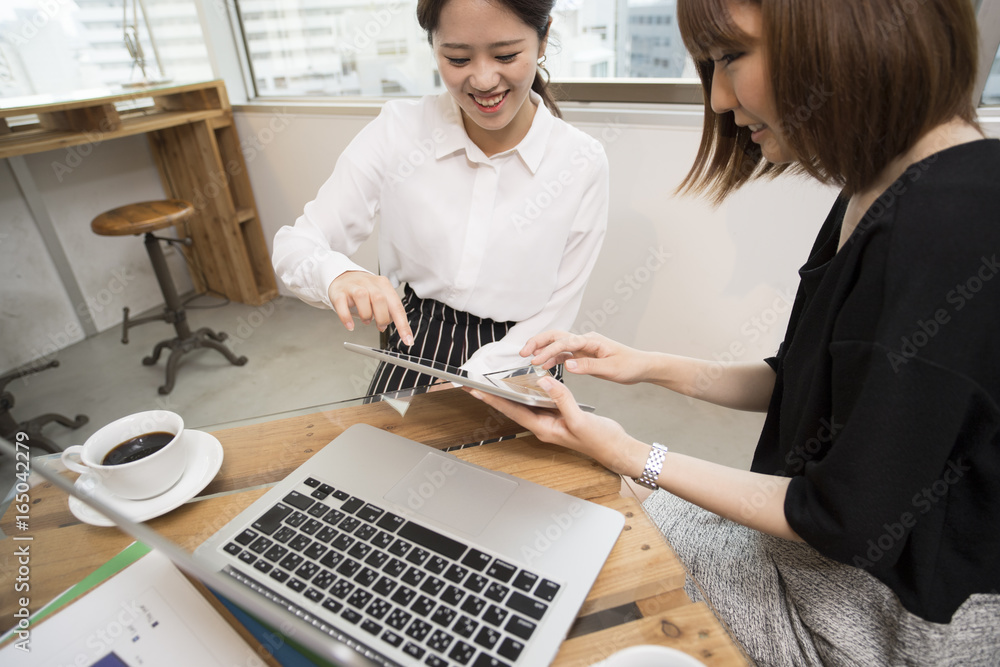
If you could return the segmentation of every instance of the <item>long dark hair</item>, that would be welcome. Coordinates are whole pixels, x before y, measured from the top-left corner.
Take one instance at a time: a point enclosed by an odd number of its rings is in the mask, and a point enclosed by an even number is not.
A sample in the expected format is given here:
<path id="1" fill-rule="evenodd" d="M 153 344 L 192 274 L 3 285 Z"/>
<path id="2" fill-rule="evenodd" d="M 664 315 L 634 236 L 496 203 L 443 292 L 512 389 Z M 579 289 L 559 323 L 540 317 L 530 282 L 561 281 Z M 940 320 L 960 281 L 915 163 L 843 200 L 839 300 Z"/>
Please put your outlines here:
<path id="1" fill-rule="evenodd" d="M 505 6 L 526 24 L 535 30 L 541 43 L 547 36 L 552 12 L 556 0 L 490 0 L 493 2 Z M 418 0 L 417 9 L 417 19 L 420 26 L 427 31 L 429 43 L 433 44 L 433 33 L 438 27 L 441 11 L 450 0 Z M 561 118 L 561 113 L 548 87 L 548 73 L 543 66 L 538 66 L 531 89 L 538 94 L 554 116 Z"/>

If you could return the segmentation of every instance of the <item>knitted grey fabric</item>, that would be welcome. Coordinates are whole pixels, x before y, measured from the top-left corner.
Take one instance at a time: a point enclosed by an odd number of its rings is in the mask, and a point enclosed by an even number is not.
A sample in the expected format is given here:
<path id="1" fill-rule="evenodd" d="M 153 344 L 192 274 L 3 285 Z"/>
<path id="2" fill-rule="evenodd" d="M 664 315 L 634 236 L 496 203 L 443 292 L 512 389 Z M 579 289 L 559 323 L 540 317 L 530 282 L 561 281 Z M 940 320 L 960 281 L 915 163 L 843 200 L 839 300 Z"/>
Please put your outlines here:
<path id="1" fill-rule="evenodd" d="M 949 665 L 996 667 L 1000 664 L 1000 594 L 973 595 L 959 608 L 949 624 L 931 623 L 903 609 L 893 591 L 863 570 L 828 559 L 807 545 L 774 538 L 719 517 L 661 490 L 651 495 L 643 505 L 689 571 L 685 589 L 694 600 L 705 599 L 755 662 L 764 667 L 794 665 L 812 666 Z"/>

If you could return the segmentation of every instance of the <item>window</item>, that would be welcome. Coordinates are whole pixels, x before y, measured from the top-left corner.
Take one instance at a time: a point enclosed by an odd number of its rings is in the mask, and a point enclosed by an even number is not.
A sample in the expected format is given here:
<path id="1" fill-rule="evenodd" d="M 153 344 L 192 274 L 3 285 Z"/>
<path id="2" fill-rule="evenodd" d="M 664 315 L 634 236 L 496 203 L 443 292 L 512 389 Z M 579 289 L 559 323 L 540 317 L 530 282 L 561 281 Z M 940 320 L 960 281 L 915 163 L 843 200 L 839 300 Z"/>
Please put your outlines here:
<path id="1" fill-rule="evenodd" d="M 981 37 L 981 45 L 985 58 L 981 59 L 980 64 L 981 70 L 989 70 L 981 73 L 980 84 L 983 88 L 982 105 L 1000 105 L 1000 0 L 978 0 L 977 8 Z M 988 54 L 993 56 L 991 62 Z"/>
<path id="2" fill-rule="evenodd" d="M 415 20 L 416 0 L 235 0 L 236 16 L 246 38 L 246 62 L 252 71 L 258 97 L 297 95 L 421 95 L 441 91 L 440 78 L 427 37 Z M 685 54 L 675 20 L 675 0 L 557 0 L 546 66 L 555 81 L 693 77 L 693 69 Z M 345 74 L 345 62 L 355 63 L 350 77 Z M 289 82 L 283 88 L 275 84 L 279 79 Z"/>
<path id="3" fill-rule="evenodd" d="M 998 53 L 989 72 L 983 94 L 982 101 L 983 105 L 1000 105 L 1000 53 Z"/>
<path id="4" fill-rule="evenodd" d="M 212 74 L 194 0 L 7 0 L 0 5 L 0 71 L 0 96 L 6 97 L 65 92 L 79 89 L 113 87 L 142 80 L 143 72 L 126 47 L 123 15 L 127 26 L 135 28 L 142 54 L 147 80 L 169 79 L 178 82 L 211 79 Z"/>
<path id="5" fill-rule="evenodd" d="M 125 24 L 136 29 L 148 78 L 180 82 L 213 78 L 197 6 L 207 21 L 233 23 L 252 98 L 297 96 L 354 97 L 414 96 L 443 90 L 427 38 L 415 20 L 416 0 L 1 0 L 0 17 L 0 96 L 7 97 L 113 86 L 142 79 L 143 74 L 125 46 Z M 676 20 L 676 0 L 557 0 L 546 66 L 564 100 L 702 103 L 701 92 L 682 42 Z M 986 53 L 995 54 L 1000 41 L 1000 0 L 976 0 Z M 984 104 L 1000 105 L 1000 59 L 987 58 L 993 69 L 982 78 Z"/>
<path id="6" fill-rule="evenodd" d="M 349 96 L 420 95 L 443 90 L 426 36 L 415 21 L 416 0 L 227 0 L 237 7 L 235 24 L 246 32 L 266 34 L 269 42 L 281 44 L 282 58 L 276 58 L 256 41 L 248 41 L 245 63 L 253 71 L 257 97 L 297 95 Z M 685 51 L 676 20 L 676 0 L 557 0 L 546 66 L 562 98 L 570 100 L 701 103 L 702 95 L 692 64 Z M 975 0 L 985 33 L 1000 38 L 1000 28 L 995 17 L 1000 11 L 1000 0 Z M 1000 104 L 1000 65 L 996 65 L 986 87 L 985 103 Z M 313 45 L 316 50 L 315 58 L 298 58 L 293 55 Z M 278 76 L 298 83 L 279 89 L 273 83 Z M 317 33 L 313 44 L 304 29 L 305 24 Z M 303 77 L 301 69 L 308 68 L 313 77 Z M 282 31 L 280 25 L 300 28 Z"/>

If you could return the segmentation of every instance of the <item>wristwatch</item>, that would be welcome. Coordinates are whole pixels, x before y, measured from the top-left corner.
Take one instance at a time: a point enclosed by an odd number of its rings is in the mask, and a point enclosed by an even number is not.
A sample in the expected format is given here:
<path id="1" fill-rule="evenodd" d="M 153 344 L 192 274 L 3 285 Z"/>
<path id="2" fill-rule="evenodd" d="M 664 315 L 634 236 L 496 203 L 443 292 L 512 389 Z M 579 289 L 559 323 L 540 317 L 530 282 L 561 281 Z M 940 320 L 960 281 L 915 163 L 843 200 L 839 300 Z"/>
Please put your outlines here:
<path id="1" fill-rule="evenodd" d="M 646 462 L 644 470 L 640 477 L 633 479 L 636 483 L 647 488 L 654 490 L 658 488 L 657 480 L 662 469 L 665 456 L 669 449 L 664 445 L 654 442 Z"/>

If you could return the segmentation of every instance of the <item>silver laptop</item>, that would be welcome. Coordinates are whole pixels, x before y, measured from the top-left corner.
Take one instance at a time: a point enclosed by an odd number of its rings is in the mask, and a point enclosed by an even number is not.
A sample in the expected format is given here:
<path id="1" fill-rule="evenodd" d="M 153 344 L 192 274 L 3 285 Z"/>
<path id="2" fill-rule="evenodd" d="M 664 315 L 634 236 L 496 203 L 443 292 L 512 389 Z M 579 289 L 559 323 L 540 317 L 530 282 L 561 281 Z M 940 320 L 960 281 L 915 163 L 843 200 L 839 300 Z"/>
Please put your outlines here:
<path id="1" fill-rule="evenodd" d="M 264 623 L 279 628 L 300 644 L 337 664 L 537 666 L 551 662 L 624 525 L 624 518 L 616 511 L 507 475 L 463 462 L 456 457 L 370 426 L 356 424 L 336 438 L 201 545 L 193 557 L 149 530 L 81 497 L 126 531 L 153 548 L 161 548 L 181 567 Z M 66 491 L 76 491 L 62 479 Z"/>

